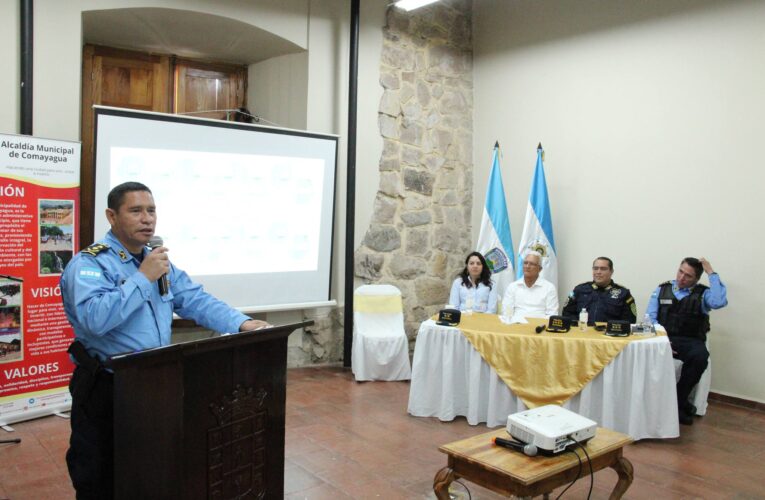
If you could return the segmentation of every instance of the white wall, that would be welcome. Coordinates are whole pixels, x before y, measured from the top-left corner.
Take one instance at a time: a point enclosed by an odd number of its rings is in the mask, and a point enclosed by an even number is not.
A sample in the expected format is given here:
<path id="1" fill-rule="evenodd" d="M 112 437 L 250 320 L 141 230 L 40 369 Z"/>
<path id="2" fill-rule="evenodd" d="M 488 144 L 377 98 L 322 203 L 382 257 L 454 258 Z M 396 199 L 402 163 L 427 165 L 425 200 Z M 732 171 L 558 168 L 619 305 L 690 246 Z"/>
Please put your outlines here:
<path id="1" fill-rule="evenodd" d="M 723 2 L 678 0 L 637 2 L 530 0 L 483 0 L 474 3 L 475 85 L 475 157 L 476 167 L 473 226 L 477 236 L 494 139 L 504 148 L 503 173 L 515 245 L 519 243 L 537 145 L 541 141 L 546 150 L 546 170 L 560 269 L 561 297 L 577 283 L 591 279 L 589 269 L 593 257 L 604 254 L 615 259 L 615 280 L 632 289 L 641 317 L 651 292 L 658 283 L 673 278 L 680 260 L 686 256 L 706 256 L 728 286 L 730 306 L 712 313 L 711 349 L 713 362 L 712 390 L 765 403 L 765 341 L 760 324 L 765 271 L 758 258 L 765 242 L 759 193 L 765 179 L 759 144 L 765 130 L 762 119 L 765 109 L 765 29 L 765 2 L 740 0 Z"/>
<path id="2" fill-rule="evenodd" d="M 247 100 L 250 111 L 262 119 L 262 124 L 302 130 L 306 129 L 307 93 L 308 77 L 307 73 L 308 63 L 308 52 L 303 52 L 275 57 L 249 66 L 248 71 L 248 85 Z"/>

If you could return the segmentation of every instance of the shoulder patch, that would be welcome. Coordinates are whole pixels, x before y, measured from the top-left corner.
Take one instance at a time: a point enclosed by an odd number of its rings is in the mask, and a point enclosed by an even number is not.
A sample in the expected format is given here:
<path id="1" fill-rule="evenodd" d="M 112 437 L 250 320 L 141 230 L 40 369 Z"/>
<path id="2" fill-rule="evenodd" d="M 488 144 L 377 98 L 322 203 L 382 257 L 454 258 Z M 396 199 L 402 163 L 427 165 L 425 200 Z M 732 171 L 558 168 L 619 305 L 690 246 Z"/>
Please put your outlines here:
<path id="1" fill-rule="evenodd" d="M 634 303 L 634 299 L 631 295 L 626 299 L 626 303 Z"/>
<path id="2" fill-rule="evenodd" d="M 93 256 L 97 256 L 101 252 L 110 248 L 108 245 L 101 243 L 95 243 L 86 248 L 81 251 Z"/>

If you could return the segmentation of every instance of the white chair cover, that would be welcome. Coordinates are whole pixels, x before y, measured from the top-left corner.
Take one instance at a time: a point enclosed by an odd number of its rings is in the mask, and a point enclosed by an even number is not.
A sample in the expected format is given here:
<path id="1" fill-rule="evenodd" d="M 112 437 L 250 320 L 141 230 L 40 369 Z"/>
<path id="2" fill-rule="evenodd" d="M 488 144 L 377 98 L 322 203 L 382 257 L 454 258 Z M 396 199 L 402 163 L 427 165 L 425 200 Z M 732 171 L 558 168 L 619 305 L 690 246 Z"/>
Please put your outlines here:
<path id="1" fill-rule="evenodd" d="M 382 380 L 387 381 L 411 379 L 411 368 L 409 356 L 409 344 L 404 329 L 403 309 L 400 290 L 393 285 L 363 285 L 354 292 L 354 320 L 352 354 L 352 371 L 357 381 Z"/>
<path id="2" fill-rule="evenodd" d="M 710 356 L 707 367 L 702 375 L 698 383 L 691 392 L 690 397 L 691 402 L 697 409 L 696 414 L 703 417 L 706 413 L 708 404 L 707 402 L 709 393 L 711 386 L 711 373 L 712 365 Z M 676 382 L 679 381 L 683 363 L 680 359 L 674 359 L 675 369 L 675 374 Z M 708 350 L 709 348 L 708 339 L 706 343 Z"/>

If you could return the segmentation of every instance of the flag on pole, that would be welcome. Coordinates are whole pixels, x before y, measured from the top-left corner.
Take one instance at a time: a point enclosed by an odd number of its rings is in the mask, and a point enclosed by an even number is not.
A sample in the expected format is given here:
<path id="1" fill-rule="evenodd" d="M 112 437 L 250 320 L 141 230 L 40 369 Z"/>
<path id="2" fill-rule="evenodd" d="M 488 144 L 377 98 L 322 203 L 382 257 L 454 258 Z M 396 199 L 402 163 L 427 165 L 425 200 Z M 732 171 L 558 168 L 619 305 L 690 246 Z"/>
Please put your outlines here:
<path id="1" fill-rule="evenodd" d="M 501 298 L 507 285 L 515 280 L 513 268 L 514 264 L 514 256 L 512 239 L 508 214 L 499 161 L 499 145 L 496 141 L 493 154 L 493 162 L 488 184 L 480 231 L 476 248 L 479 252 L 483 254 L 492 273 L 492 277 L 497 287 L 498 294 Z"/>
<path id="2" fill-rule="evenodd" d="M 540 142 L 537 151 L 537 157 L 536 166 L 532 182 L 522 236 L 519 247 L 517 266 L 517 278 L 522 276 L 522 263 L 524 258 L 529 250 L 535 250 L 542 255 L 542 269 L 540 276 L 553 284 L 557 290 L 558 282 L 557 256 L 553 232 L 552 220 L 543 162 L 543 149 Z"/>

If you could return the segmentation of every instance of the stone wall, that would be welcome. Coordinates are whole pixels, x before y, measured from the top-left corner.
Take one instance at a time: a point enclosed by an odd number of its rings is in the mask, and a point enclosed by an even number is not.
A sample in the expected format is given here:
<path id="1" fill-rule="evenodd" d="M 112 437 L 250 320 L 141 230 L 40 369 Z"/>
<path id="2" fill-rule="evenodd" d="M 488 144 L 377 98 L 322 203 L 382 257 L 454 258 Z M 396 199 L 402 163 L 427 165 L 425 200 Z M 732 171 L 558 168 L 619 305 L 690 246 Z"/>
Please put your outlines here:
<path id="1" fill-rule="evenodd" d="M 471 10 L 471 0 L 444 0 L 431 6 L 408 12 L 392 7 L 388 8 L 380 66 L 380 83 L 384 89 L 378 112 L 379 131 L 385 142 L 380 163 L 380 184 L 375 198 L 372 221 L 355 256 L 355 276 L 367 282 L 392 284 L 401 289 L 404 301 L 406 332 L 412 339 L 420 322 L 436 312 L 448 301 L 449 288 L 457 273 L 463 268 L 465 255 L 471 250 L 472 158 L 472 114 L 473 106 Z"/>

